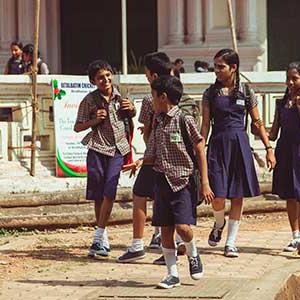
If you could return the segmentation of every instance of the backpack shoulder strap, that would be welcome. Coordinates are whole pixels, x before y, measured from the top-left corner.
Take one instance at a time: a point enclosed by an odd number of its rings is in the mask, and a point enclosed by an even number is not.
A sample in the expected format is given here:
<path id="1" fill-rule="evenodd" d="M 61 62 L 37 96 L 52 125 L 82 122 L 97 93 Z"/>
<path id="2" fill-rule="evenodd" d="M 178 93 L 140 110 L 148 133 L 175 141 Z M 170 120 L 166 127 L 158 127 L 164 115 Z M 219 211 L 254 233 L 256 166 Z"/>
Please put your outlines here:
<path id="1" fill-rule="evenodd" d="M 242 86 L 246 102 L 249 103 L 250 101 L 251 95 L 251 91 L 250 87 L 248 83 L 242 83 Z"/>
<path id="2" fill-rule="evenodd" d="M 190 140 L 189 135 L 187 131 L 185 120 L 185 115 L 182 113 L 181 112 L 179 122 L 181 134 L 187 151 L 193 163 L 195 168 L 198 168 L 197 160 L 196 157 L 194 153 L 193 146 L 192 142 Z"/>
<path id="3" fill-rule="evenodd" d="M 96 91 L 92 91 L 91 94 L 94 105 L 98 108 L 96 109 L 103 109 L 104 107 L 102 102 L 98 100 L 100 99 L 97 97 L 99 93 L 98 90 L 94 90 Z"/>
<path id="4" fill-rule="evenodd" d="M 248 83 L 242 83 L 242 87 L 245 98 L 246 107 L 245 122 L 245 131 L 247 131 L 248 125 L 248 119 L 249 113 L 247 108 L 248 104 L 249 103 L 250 103 L 251 92 L 250 87 Z"/>

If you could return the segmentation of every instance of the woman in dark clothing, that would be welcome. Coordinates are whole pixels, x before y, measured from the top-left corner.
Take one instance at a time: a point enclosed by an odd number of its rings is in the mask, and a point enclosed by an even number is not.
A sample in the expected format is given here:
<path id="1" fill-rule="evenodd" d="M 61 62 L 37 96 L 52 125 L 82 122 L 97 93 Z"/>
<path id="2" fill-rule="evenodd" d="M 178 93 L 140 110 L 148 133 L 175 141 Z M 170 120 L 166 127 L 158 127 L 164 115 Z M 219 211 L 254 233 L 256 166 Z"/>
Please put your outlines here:
<path id="1" fill-rule="evenodd" d="M 270 140 L 276 140 L 280 128 L 280 136 L 277 142 L 275 153 L 277 164 L 274 170 L 273 177 L 273 193 L 278 195 L 287 202 L 287 211 L 292 232 L 292 238 L 290 242 L 283 250 L 292 252 L 297 250 L 297 245 L 300 241 L 299 229 L 300 227 L 300 209 L 299 205 L 300 201 L 300 62 L 293 62 L 287 67 L 286 80 L 287 88 L 284 97 L 276 101 L 276 108 L 274 120 L 269 136 Z"/>

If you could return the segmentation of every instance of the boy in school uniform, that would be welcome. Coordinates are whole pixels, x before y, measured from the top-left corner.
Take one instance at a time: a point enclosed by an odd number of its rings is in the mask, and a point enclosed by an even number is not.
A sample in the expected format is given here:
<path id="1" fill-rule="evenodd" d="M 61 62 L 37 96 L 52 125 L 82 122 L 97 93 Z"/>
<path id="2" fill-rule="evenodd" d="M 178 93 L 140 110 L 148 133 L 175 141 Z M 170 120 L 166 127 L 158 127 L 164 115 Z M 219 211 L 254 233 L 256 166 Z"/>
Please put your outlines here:
<path id="1" fill-rule="evenodd" d="M 147 198 L 153 199 L 154 173 L 152 165 L 143 165 L 140 170 L 135 182 L 133 189 L 133 237 L 131 245 L 127 249 L 121 256 L 117 258 L 117 262 L 126 263 L 138 260 L 145 257 L 143 238 L 146 218 L 146 213 Z M 146 55 L 144 59 L 145 67 L 145 74 L 150 84 L 155 79 L 162 75 L 170 75 L 173 67 L 170 59 L 164 52 L 154 52 Z M 153 103 L 153 98 L 151 94 L 144 96 L 139 117 L 139 122 L 143 124 L 143 136 L 146 146 L 152 129 L 152 124 L 154 116 Z M 156 249 L 160 248 L 160 236 L 159 227 L 155 227 L 155 231 L 152 237 L 149 247 L 152 249 Z M 184 252 L 183 242 L 180 237 L 176 235 L 177 244 L 180 248 L 181 252 Z M 164 264 L 164 260 L 161 257 L 153 261 L 154 264 Z M 141 166 L 141 160 L 135 162 L 134 171 Z"/>
<path id="2" fill-rule="evenodd" d="M 141 259 L 145 257 L 143 238 L 146 218 L 147 197 L 153 199 L 154 173 L 151 165 L 143 165 L 140 170 L 135 182 L 133 189 L 133 237 L 131 245 L 127 249 L 121 256 L 117 258 L 117 262 L 126 263 Z M 152 52 L 144 56 L 145 74 L 149 83 L 149 84 L 161 75 L 169 75 L 171 71 L 172 65 L 169 57 L 164 52 Z M 153 99 L 151 94 L 144 96 L 139 117 L 139 122 L 143 124 L 143 138 L 147 148 L 148 141 L 152 128 L 152 123 L 154 116 L 153 103 Z M 156 227 L 149 246 L 150 248 L 155 249 L 160 248 L 160 238 L 159 227 Z M 133 169 L 136 169 L 141 166 L 141 160 L 137 160 Z"/>
<path id="3" fill-rule="evenodd" d="M 191 177 L 193 173 L 194 166 L 185 144 L 180 123 L 182 118 L 189 139 L 193 146 L 195 154 L 201 174 L 202 193 L 206 202 L 211 202 L 214 196 L 209 185 L 207 167 L 207 163 L 204 151 L 205 141 L 200 134 L 197 128 L 197 124 L 192 116 L 184 116 L 178 106 L 181 97 L 183 92 L 183 86 L 179 79 L 173 76 L 161 76 L 151 83 L 154 108 L 156 115 L 153 128 L 144 157 L 144 163 L 154 162 L 155 180 L 155 188 L 153 214 L 152 222 L 154 226 L 161 226 L 162 249 L 166 263 L 168 272 L 167 276 L 157 285 L 161 288 L 172 288 L 180 285 L 176 262 L 176 251 L 174 243 L 174 229 L 180 235 L 184 242 L 189 263 L 190 274 L 193 280 L 197 280 L 201 278 L 203 274 L 203 268 L 199 254 L 198 254 L 191 226 L 196 224 L 196 205 L 194 196 L 191 192 Z"/>
<path id="4" fill-rule="evenodd" d="M 97 86 L 96 90 L 90 93 L 84 98 L 80 104 L 74 130 L 78 132 L 88 129 L 93 129 L 83 138 L 82 143 L 87 146 L 88 150 L 87 159 L 87 184 L 86 199 L 95 201 L 95 212 L 97 227 L 93 241 L 89 251 L 89 257 L 100 256 L 108 256 L 110 249 L 107 233 L 105 229 L 111 213 L 116 194 L 118 182 L 124 160 L 124 156 L 130 152 L 130 147 L 128 141 L 124 122 L 124 118 L 131 118 L 135 116 L 136 112 L 134 105 L 129 99 L 122 99 L 116 87 L 112 85 L 113 72 L 112 68 L 106 61 L 96 60 L 89 65 L 88 70 L 89 79 L 92 84 Z"/>

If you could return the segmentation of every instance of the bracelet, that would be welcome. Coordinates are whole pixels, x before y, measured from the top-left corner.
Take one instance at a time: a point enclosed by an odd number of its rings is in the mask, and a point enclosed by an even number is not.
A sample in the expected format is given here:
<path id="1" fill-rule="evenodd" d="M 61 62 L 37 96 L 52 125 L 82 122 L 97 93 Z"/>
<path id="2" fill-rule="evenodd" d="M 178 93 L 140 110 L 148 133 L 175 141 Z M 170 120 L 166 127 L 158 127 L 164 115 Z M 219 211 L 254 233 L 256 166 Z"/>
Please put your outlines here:
<path id="1" fill-rule="evenodd" d="M 272 146 L 267 146 L 266 145 L 265 150 L 273 149 Z"/>

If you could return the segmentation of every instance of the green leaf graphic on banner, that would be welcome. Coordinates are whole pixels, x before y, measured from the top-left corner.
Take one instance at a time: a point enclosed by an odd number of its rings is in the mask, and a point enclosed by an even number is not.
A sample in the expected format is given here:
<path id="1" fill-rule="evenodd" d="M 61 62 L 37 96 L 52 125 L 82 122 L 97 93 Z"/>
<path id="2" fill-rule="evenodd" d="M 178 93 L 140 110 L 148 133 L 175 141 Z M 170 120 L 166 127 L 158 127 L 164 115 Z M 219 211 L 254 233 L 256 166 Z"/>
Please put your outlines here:
<path id="1" fill-rule="evenodd" d="M 65 174 L 73 177 L 85 177 L 88 175 L 84 174 L 77 173 L 72 170 L 67 166 L 65 164 L 61 158 L 58 148 L 57 151 L 57 163 L 58 165 L 62 170 Z"/>
<path id="2" fill-rule="evenodd" d="M 64 97 L 66 94 L 67 93 L 63 90 L 58 88 L 58 81 L 56 80 L 51 81 L 53 82 L 53 97 L 54 95 L 53 99 L 56 100 L 56 99 L 61 100 L 63 95 Z"/>

